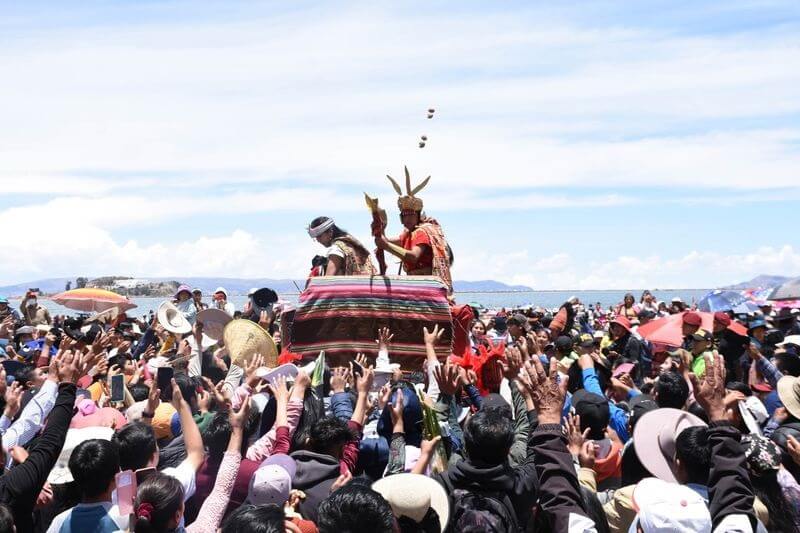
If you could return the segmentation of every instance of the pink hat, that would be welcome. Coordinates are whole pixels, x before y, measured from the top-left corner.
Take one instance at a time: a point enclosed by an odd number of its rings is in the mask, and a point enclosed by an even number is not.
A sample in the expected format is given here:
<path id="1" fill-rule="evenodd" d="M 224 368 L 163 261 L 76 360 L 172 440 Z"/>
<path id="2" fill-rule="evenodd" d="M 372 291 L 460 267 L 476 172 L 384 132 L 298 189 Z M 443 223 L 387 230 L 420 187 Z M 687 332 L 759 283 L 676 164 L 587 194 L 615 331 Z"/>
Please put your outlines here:
<path id="1" fill-rule="evenodd" d="M 629 319 L 623 316 L 619 315 L 612 321 L 613 324 L 617 324 L 624 328 L 627 332 L 631 330 L 631 323 Z"/>
<path id="2" fill-rule="evenodd" d="M 673 483 L 677 483 L 674 471 L 675 442 L 679 434 L 688 427 L 707 426 L 700 418 L 690 413 L 672 408 L 660 408 L 646 413 L 637 421 L 634 432 L 635 451 L 642 465 L 652 474 L 660 479 Z"/>
<path id="3" fill-rule="evenodd" d="M 249 484 L 247 501 L 253 505 L 275 504 L 281 507 L 288 501 L 293 479 L 296 472 L 296 462 L 286 454 L 275 454 L 264 460 L 252 477 Z"/>

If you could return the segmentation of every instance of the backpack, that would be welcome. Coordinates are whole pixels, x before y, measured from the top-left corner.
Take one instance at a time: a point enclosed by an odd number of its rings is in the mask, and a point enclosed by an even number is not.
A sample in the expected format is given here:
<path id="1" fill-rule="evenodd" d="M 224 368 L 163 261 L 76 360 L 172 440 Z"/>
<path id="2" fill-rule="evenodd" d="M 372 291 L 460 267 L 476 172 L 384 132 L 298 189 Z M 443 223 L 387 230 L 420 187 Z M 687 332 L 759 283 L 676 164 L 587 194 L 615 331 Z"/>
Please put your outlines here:
<path id="1" fill-rule="evenodd" d="M 522 531 L 517 521 L 516 514 L 507 495 L 500 493 L 455 489 L 451 491 L 452 507 L 452 512 L 449 522 L 448 530 L 454 532 L 480 532 L 497 533 L 518 532 Z"/>

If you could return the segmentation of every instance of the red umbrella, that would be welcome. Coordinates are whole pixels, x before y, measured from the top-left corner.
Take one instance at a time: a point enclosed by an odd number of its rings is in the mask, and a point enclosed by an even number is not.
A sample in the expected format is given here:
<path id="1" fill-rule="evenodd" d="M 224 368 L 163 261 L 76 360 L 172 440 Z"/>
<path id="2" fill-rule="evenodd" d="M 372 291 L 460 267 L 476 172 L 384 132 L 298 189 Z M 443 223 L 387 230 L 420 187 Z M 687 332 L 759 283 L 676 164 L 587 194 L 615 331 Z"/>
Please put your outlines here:
<path id="1" fill-rule="evenodd" d="M 657 319 L 639 327 L 637 331 L 644 338 L 650 342 L 664 344 L 677 347 L 682 345 L 683 341 L 682 324 L 684 312 Z M 713 313 L 700 312 L 696 312 L 701 318 L 701 328 L 713 333 Z M 739 335 L 744 336 L 748 336 L 746 327 L 735 320 L 726 328 Z"/>
<path id="2" fill-rule="evenodd" d="M 70 309 L 86 312 L 101 312 L 109 309 L 115 307 L 124 312 L 137 306 L 126 297 L 113 292 L 101 289 L 91 288 L 82 288 L 63 292 L 52 297 L 53 301 Z"/>

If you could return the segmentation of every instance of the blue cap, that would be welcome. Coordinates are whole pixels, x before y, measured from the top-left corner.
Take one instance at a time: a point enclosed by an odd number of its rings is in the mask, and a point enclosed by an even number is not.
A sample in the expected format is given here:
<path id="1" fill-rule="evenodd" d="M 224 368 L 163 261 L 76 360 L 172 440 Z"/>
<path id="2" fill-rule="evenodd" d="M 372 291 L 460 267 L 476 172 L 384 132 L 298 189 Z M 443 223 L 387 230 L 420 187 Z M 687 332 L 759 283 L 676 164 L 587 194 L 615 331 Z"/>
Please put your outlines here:
<path id="1" fill-rule="evenodd" d="M 760 317 L 756 317 L 758 318 L 755 318 L 749 323 L 748 328 L 750 330 L 760 327 L 767 327 L 767 324 L 764 318 Z"/>
<path id="2" fill-rule="evenodd" d="M 6 296 L 2 295 L 0 295 L 0 303 L 2 303 L 9 304 L 8 299 Z"/>

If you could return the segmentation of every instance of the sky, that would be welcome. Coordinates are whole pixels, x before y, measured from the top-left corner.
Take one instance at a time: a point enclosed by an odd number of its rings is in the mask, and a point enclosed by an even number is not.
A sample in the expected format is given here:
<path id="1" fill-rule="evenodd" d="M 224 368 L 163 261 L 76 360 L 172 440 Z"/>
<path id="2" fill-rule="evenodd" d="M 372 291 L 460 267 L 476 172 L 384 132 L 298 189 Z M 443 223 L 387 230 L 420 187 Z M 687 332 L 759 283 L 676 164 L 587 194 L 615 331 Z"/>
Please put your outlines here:
<path id="1" fill-rule="evenodd" d="M 52 277 L 116 275 L 303 278 L 314 254 L 324 251 L 304 231 L 311 219 L 324 214 L 367 243 L 370 219 L 362 192 L 374 194 L 389 211 L 389 234 L 400 232 L 395 195 L 385 175 L 401 177 L 407 164 L 414 181 L 433 176 L 422 194 L 427 214 L 440 221 L 455 253 L 454 279 L 492 279 L 544 289 L 706 288 L 744 281 L 758 274 L 800 275 L 797 209 L 800 198 L 800 4 L 795 0 L 523 2 L 346 2 L 68 1 L 3 3 L 0 19 L 0 226 L 3 230 L 0 285 Z M 420 135 L 429 137 L 424 149 L 417 147 Z"/>

